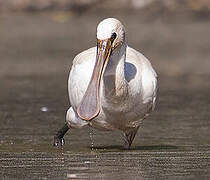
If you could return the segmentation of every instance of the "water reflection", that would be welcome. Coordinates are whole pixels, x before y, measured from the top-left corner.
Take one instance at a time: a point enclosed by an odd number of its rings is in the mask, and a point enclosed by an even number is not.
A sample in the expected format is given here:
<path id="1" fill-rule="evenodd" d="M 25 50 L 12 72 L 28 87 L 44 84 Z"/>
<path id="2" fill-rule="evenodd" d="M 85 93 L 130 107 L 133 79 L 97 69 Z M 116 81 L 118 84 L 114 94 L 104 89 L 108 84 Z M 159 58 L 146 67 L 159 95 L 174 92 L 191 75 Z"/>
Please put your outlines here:
<path id="1" fill-rule="evenodd" d="M 177 178 L 189 176 L 193 177 L 198 173 L 208 169 L 207 163 L 209 162 L 209 159 L 203 151 L 199 153 L 195 152 L 182 152 L 184 151 L 176 152 L 173 151 L 171 152 L 132 152 L 101 153 L 96 155 L 78 154 L 74 156 L 68 156 L 66 162 L 68 167 L 67 178 L 73 178 L 84 179 L 82 178 L 93 179 L 145 179 L 169 177 Z M 200 166 L 203 170 L 195 168 Z"/>

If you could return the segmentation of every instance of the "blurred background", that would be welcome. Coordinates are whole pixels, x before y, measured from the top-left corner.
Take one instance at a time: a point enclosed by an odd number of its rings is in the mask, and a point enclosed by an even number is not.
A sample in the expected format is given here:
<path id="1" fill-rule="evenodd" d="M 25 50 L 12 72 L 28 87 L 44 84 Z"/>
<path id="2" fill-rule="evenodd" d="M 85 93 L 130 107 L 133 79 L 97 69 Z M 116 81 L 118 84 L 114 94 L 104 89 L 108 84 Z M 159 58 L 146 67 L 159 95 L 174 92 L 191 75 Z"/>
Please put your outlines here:
<path id="1" fill-rule="evenodd" d="M 113 152 L 122 153 L 118 158 L 125 159 L 127 155 L 121 152 L 122 138 L 119 132 L 103 132 L 87 128 L 79 130 L 73 130 L 66 135 L 66 146 L 62 149 L 52 148 L 53 136 L 60 127 L 64 124 L 66 111 L 70 105 L 68 98 L 67 85 L 68 76 L 72 63 L 73 58 L 80 52 L 96 45 L 96 26 L 103 19 L 109 17 L 116 17 L 124 24 L 129 45 L 144 54 L 151 62 L 159 77 L 160 88 L 159 93 L 159 103 L 155 112 L 145 120 L 133 144 L 133 152 L 139 155 L 144 152 L 146 156 L 150 151 L 164 152 L 195 151 L 195 156 L 189 161 L 174 158 L 174 162 L 167 159 L 171 154 L 162 155 L 165 171 L 160 170 L 158 162 L 151 158 L 149 167 L 145 159 L 141 159 L 143 166 L 135 169 L 126 170 L 127 175 L 138 177 L 136 173 L 142 170 L 145 177 L 150 177 L 167 174 L 175 176 L 186 176 L 204 179 L 210 177 L 209 163 L 210 133 L 210 91 L 210 0 L 78 0 L 0 0 L 0 158 L 7 159 L 0 162 L 0 176 L 6 178 L 21 178 L 60 177 L 67 173 L 69 166 L 85 166 L 80 156 L 77 160 L 80 164 L 72 164 L 73 159 L 68 159 L 70 154 L 82 153 L 89 156 L 102 152 L 108 153 Z M 110 170 L 119 168 L 120 174 L 125 177 L 121 162 L 115 166 L 105 166 Z M 119 173 L 110 175 L 109 171 L 104 171 L 104 164 L 100 161 L 101 172 L 113 179 L 112 175 L 118 177 Z M 132 162 L 131 167 L 136 163 L 136 158 L 126 163 Z M 92 170 L 87 172 L 93 175 L 97 171 Z M 36 162 L 30 158 L 40 157 Z M 67 165 L 62 160 L 66 157 Z M 34 162 L 37 168 L 32 169 Z M 148 170 L 152 168 L 153 174 Z M 147 158 L 151 156 L 155 154 L 149 154 Z M 192 165 L 197 162 L 198 166 Z M 57 163 L 56 168 L 52 165 Z M 23 158 L 20 162 L 18 158 Z M 22 169 L 18 167 L 22 165 Z"/>
<path id="2" fill-rule="evenodd" d="M 210 4 L 209 0 L 181 0 L 183 1 L 175 0 L 105 0 L 107 1 L 99 0 L 44 0 L 46 1 L 38 0 L 6 0 L 8 1 L 1 0 L 0 2 L 1 7 L 1 11 L 22 11 L 26 10 L 30 11 L 35 10 L 33 11 L 42 10 L 73 10 L 95 8 L 112 8 L 116 9 L 125 8 L 141 9 L 150 7 L 158 9 L 160 8 L 164 8 L 168 10 L 182 10 L 205 11 L 207 12 L 210 8 Z"/>

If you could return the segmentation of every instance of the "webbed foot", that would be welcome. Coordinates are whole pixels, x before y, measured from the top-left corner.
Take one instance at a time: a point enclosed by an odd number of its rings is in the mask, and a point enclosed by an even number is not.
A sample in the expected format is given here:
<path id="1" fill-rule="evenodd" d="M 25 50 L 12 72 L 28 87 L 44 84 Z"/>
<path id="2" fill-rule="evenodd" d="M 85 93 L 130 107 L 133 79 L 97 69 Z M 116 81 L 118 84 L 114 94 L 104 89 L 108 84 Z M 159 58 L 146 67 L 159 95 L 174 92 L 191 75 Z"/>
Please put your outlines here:
<path id="1" fill-rule="evenodd" d="M 63 138 L 66 133 L 69 129 L 68 125 L 66 123 L 56 134 L 54 137 L 54 141 L 53 145 L 56 146 L 61 145 L 59 146 L 63 146 L 65 143 L 65 142 L 64 138 Z"/>
<path id="2" fill-rule="evenodd" d="M 130 149 L 132 143 L 134 139 L 139 127 L 137 127 L 137 128 L 130 130 L 126 132 L 124 132 L 125 139 L 124 148 L 125 149 Z"/>
<path id="3" fill-rule="evenodd" d="M 59 146 L 59 143 L 61 147 L 62 146 L 65 144 L 65 141 L 63 137 L 59 137 L 55 135 L 54 137 L 54 141 L 53 145 L 55 146 Z"/>

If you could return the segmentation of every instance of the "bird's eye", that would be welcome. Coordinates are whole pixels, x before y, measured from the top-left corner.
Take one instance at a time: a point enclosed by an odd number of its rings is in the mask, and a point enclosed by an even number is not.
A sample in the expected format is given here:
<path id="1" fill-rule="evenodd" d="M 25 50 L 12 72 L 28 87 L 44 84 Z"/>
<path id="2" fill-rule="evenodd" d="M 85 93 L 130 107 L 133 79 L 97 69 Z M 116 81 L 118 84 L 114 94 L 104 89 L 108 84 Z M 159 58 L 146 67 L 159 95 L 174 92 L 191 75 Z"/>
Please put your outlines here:
<path id="1" fill-rule="evenodd" d="M 111 37 L 111 39 L 114 39 L 112 40 L 116 39 L 117 35 L 115 32 L 114 32 Z"/>

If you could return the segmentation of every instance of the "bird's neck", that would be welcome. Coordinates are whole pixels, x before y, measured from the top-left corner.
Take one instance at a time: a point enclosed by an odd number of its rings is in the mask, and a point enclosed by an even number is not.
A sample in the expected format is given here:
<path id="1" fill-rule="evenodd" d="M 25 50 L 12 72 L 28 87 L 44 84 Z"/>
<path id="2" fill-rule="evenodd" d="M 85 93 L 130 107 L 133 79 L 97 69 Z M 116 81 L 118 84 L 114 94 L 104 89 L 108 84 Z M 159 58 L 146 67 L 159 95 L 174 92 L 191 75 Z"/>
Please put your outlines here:
<path id="1" fill-rule="evenodd" d="M 108 63 L 106 69 L 104 73 L 103 79 L 104 83 L 104 94 L 107 99 L 116 102 L 122 98 L 127 96 L 127 83 L 125 79 L 125 67 L 126 51 L 127 45 L 128 44 L 124 43 L 123 44 L 119 49 L 115 49 L 112 54 Z"/>

